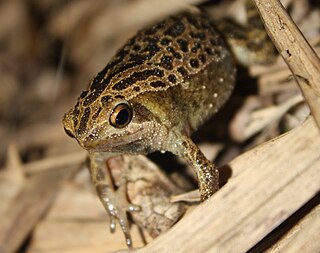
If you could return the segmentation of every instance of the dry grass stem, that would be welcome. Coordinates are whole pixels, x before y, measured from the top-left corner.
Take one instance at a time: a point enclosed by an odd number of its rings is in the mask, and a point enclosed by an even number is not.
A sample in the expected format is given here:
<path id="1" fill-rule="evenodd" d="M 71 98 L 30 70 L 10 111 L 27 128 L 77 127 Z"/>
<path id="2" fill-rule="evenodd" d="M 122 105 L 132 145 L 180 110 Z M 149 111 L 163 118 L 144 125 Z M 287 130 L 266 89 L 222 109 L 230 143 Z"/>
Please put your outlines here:
<path id="1" fill-rule="evenodd" d="M 23 184 L 19 193 L 16 197 L 14 202 L 8 207 L 5 215 L 6 219 L 1 219 L 0 230 L 0 253 L 10 253 L 14 252 L 19 248 L 21 244 L 43 215 L 52 201 L 57 192 L 59 186 L 62 181 L 70 177 L 78 168 L 76 167 L 69 167 L 37 175 L 30 178 Z"/>
<path id="2" fill-rule="evenodd" d="M 269 33 L 280 53 L 276 62 L 268 66 L 251 66 L 247 69 L 238 67 L 237 85 L 230 99 L 214 118 L 205 123 L 192 137 L 208 159 L 219 165 L 221 189 L 208 201 L 200 205 L 195 172 L 182 161 L 170 154 L 151 154 L 147 157 L 137 156 L 114 157 L 106 162 L 116 187 L 125 173 L 127 180 L 127 194 L 129 202 L 142 206 L 142 211 L 131 216 L 134 252 L 266 252 L 272 253 L 302 251 L 306 253 L 319 251 L 319 200 L 320 164 L 320 141 L 318 129 L 320 105 L 319 60 L 292 20 L 296 23 L 316 52 L 320 53 L 320 9 L 315 0 L 280 0 L 291 15 L 292 21 L 278 1 L 255 0 Z M 1 140 L 0 151 L 0 253 L 44 252 L 85 253 L 111 252 L 118 249 L 128 253 L 122 231 L 118 225 L 115 234 L 109 233 L 108 215 L 99 200 L 90 179 L 89 171 L 84 169 L 86 154 L 74 139 L 70 139 L 63 130 L 61 119 L 97 72 L 106 66 L 118 48 L 138 30 L 154 21 L 183 9 L 200 7 L 208 13 L 214 22 L 227 18 L 246 26 L 245 0 L 204 1 L 200 0 L 148 0 L 44 1 L 40 0 L 24 1 L 2 0 L 0 4 L 0 13 L 4 18 L 0 25 L 0 136 Z M 296 78 L 315 118 L 309 117 L 310 111 L 303 99 Z M 187 213 L 179 220 L 187 207 Z M 295 129 L 283 135 L 289 129 Z"/>
<path id="3" fill-rule="evenodd" d="M 71 154 L 63 155 L 56 157 L 52 157 L 43 159 L 39 161 L 31 162 L 25 165 L 24 166 L 24 172 L 27 174 L 34 174 L 47 171 L 49 170 L 63 168 L 61 167 L 66 167 L 84 162 L 87 155 L 85 151 L 79 151 L 81 152 L 76 152 Z"/>
<path id="4" fill-rule="evenodd" d="M 299 86 L 302 91 L 311 110 L 311 112 L 319 128 L 320 128 L 320 59 L 297 27 L 281 4 L 279 0 L 261 1 L 263 0 L 254 0 L 269 35 L 273 41 L 280 54 L 285 60 L 292 72 Z"/>
<path id="5" fill-rule="evenodd" d="M 318 240 L 318 236 L 320 229 L 320 205 L 318 205 L 291 229 L 275 244 L 266 252 L 269 253 L 292 252 L 302 251 L 307 252 L 316 252 L 320 247 L 320 241 Z"/>

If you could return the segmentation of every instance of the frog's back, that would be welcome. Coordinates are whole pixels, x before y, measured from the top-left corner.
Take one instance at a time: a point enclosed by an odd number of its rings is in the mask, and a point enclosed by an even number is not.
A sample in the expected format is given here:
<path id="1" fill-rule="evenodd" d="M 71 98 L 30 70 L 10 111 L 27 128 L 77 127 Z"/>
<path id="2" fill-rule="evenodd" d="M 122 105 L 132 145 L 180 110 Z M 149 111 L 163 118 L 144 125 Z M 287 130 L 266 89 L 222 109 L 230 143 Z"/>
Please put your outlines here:
<path id="1" fill-rule="evenodd" d="M 151 111 L 159 114 L 161 120 L 183 127 L 187 125 L 190 129 L 194 129 L 204 120 L 218 110 L 231 93 L 234 84 L 235 66 L 226 44 L 207 16 L 200 12 L 193 13 L 185 12 L 164 20 L 141 31 L 121 48 L 106 67 L 94 78 L 87 90 L 81 94 L 77 107 L 82 108 L 88 107 L 92 104 L 97 104 L 101 106 L 115 99 L 123 99 L 130 102 L 141 103 Z M 100 106 L 94 106 L 95 113 L 91 108 L 91 114 L 98 113 Z"/>

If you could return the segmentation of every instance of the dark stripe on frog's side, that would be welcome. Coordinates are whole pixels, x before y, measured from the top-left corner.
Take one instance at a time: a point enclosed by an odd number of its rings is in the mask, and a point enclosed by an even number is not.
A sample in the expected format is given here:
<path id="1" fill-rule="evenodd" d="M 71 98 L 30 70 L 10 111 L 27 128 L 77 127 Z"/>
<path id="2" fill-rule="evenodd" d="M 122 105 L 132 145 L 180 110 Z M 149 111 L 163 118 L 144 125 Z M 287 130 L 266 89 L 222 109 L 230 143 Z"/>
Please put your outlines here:
<path id="1" fill-rule="evenodd" d="M 173 69 L 173 58 L 172 56 L 164 55 L 161 59 L 161 63 L 159 65 L 163 67 L 164 69 L 171 70 Z"/>
<path id="2" fill-rule="evenodd" d="M 163 77 L 164 74 L 162 70 L 160 69 L 155 69 L 150 69 L 138 72 L 134 72 L 132 75 L 127 78 L 123 79 L 112 86 L 112 90 L 120 91 L 125 89 L 139 81 L 144 81 L 148 79 L 149 77 L 154 76 L 159 77 Z"/>
<path id="3" fill-rule="evenodd" d="M 171 53 L 174 58 L 178 59 L 182 59 L 182 56 L 179 52 L 175 51 L 175 49 L 173 47 L 169 46 L 165 49 L 167 49 L 167 51 Z"/>
<path id="4" fill-rule="evenodd" d="M 77 126 L 78 122 L 78 119 L 80 115 L 80 111 L 78 107 L 79 107 L 79 103 L 78 102 L 73 110 L 72 115 L 73 125 L 76 126 Z"/>
<path id="5" fill-rule="evenodd" d="M 87 127 L 87 123 L 89 119 L 91 111 L 89 107 L 86 107 L 82 115 L 79 125 L 77 132 L 80 137 L 82 135 L 85 134 Z"/>
<path id="6" fill-rule="evenodd" d="M 132 62 L 127 64 L 122 65 L 119 69 L 112 73 L 105 79 L 100 75 L 100 72 L 98 75 L 92 82 L 90 88 L 90 92 L 88 96 L 85 99 L 83 103 L 84 106 L 88 106 L 97 100 L 97 99 L 103 92 L 110 82 L 113 77 L 122 72 L 135 66 L 140 65 L 144 62 L 139 63 L 135 62 Z"/>
<path id="7" fill-rule="evenodd" d="M 154 81 L 156 82 L 152 82 L 151 81 L 150 86 L 156 88 L 162 87 L 165 87 L 167 85 L 163 82 L 159 81 Z"/>
<path id="8" fill-rule="evenodd" d="M 102 110 L 102 107 L 99 107 L 97 111 L 93 114 L 92 119 L 92 120 L 96 120 L 97 119 L 99 115 Z"/>
<path id="9" fill-rule="evenodd" d="M 190 62 L 190 66 L 193 68 L 199 68 L 200 65 L 198 60 L 193 58 L 191 60 L 190 58 L 189 64 Z"/>
<path id="10" fill-rule="evenodd" d="M 171 73 L 168 77 L 169 82 L 176 83 L 177 82 L 177 78 L 176 75 L 172 74 Z"/>
<path id="11" fill-rule="evenodd" d="M 111 61 L 107 64 L 105 68 L 97 74 L 97 75 L 91 82 L 88 89 L 82 93 L 81 99 L 85 99 L 83 101 L 83 106 L 87 106 L 93 103 L 101 94 L 104 90 L 111 79 L 117 73 L 110 75 L 108 79 L 104 80 L 105 76 L 116 66 L 120 64 L 124 59 L 128 52 L 123 49 L 120 49 Z M 130 40 L 127 44 L 125 44 L 124 48 L 132 44 L 134 40 Z"/>
<path id="12" fill-rule="evenodd" d="M 117 54 L 115 59 L 111 62 L 100 72 L 98 74 L 93 80 L 90 85 L 89 90 L 90 90 L 89 95 L 85 99 L 83 103 L 84 106 L 88 106 L 96 101 L 96 100 L 108 86 L 111 80 L 118 74 L 137 66 L 144 64 L 146 60 L 151 58 L 161 49 L 154 45 L 155 41 L 151 39 L 146 46 L 143 52 L 150 52 L 147 54 L 128 54 L 127 50 L 121 49 Z M 129 55 L 129 56 L 128 63 L 120 64 L 124 62 L 124 57 Z M 125 47 L 129 45 L 125 45 Z"/>
<path id="13" fill-rule="evenodd" d="M 182 39 L 178 39 L 177 42 L 181 51 L 183 51 L 185 53 L 189 51 L 189 49 L 188 45 L 189 45 L 187 40 Z"/>
<path id="14" fill-rule="evenodd" d="M 184 67 L 182 66 L 177 69 L 177 70 L 184 78 L 188 78 L 189 77 L 187 69 Z"/>

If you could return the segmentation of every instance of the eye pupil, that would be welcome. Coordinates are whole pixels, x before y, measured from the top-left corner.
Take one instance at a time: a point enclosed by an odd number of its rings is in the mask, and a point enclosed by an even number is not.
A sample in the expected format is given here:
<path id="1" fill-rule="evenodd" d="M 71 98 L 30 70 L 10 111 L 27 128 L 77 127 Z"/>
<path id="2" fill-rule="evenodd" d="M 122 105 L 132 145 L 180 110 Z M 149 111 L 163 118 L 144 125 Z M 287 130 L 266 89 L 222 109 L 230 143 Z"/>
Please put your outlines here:
<path id="1" fill-rule="evenodd" d="M 117 114 L 116 119 L 116 124 L 118 125 L 122 125 L 126 124 L 129 119 L 129 115 L 130 117 L 128 109 L 123 109 Z"/>
<path id="2" fill-rule="evenodd" d="M 114 108 L 112 114 L 111 112 L 110 121 L 111 125 L 117 128 L 122 128 L 128 125 L 130 122 L 132 118 L 132 111 L 129 105 L 125 103 L 121 103 L 123 104 L 119 104 Z"/>

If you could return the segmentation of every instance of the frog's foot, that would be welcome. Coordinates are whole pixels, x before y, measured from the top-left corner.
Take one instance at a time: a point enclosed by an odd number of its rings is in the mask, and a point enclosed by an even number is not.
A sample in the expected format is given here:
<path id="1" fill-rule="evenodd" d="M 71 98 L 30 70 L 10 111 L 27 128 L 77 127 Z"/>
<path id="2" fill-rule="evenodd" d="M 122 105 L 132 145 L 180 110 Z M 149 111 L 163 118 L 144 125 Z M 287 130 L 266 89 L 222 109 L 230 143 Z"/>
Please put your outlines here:
<path id="1" fill-rule="evenodd" d="M 116 229 L 116 222 L 118 221 L 123 232 L 125 237 L 126 243 L 129 248 L 132 248 L 132 242 L 130 232 L 130 228 L 128 220 L 127 212 L 137 212 L 141 210 L 141 207 L 136 205 L 131 204 L 127 199 L 125 187 L 121 186 L 116 190 L 111 189 L 103 184 L 98 184 L 96 187 L 97 191 L 102 203 L 107 211 L 110 217 L 110 229 L 111 233 L 114 233 Z"/>

